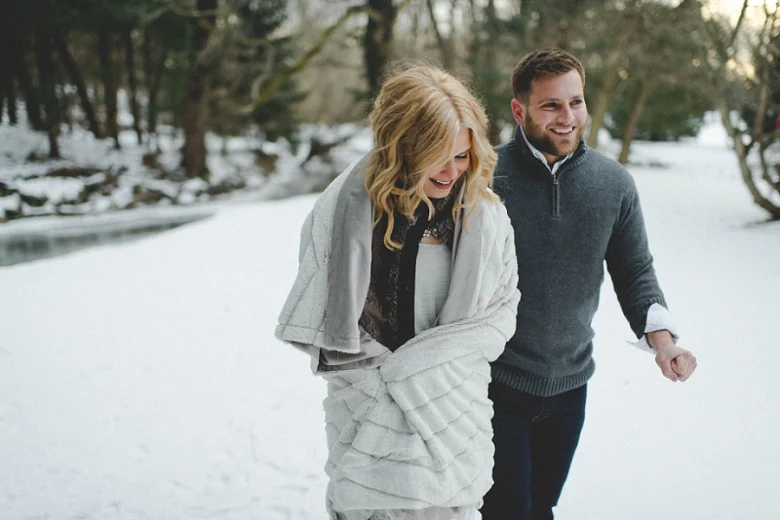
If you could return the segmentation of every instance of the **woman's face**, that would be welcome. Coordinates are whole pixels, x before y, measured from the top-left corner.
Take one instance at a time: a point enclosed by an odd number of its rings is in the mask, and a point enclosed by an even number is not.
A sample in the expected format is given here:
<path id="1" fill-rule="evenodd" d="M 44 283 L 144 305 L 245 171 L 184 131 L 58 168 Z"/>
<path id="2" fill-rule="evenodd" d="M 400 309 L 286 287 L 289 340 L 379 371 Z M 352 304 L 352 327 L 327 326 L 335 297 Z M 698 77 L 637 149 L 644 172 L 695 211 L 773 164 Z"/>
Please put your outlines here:
<path id="1" fill-rule="evenodd" d="M 424 189 L 424 193 L 431 199 L 437 199 L 444 198 L 449 194 L 458 178 L 470 167 L 470 158 L 471 138 L 469 129 L 465 128 L 457 134 L 452 152 L 448 160 L 445 164 L 429 169 L 426 173 L 427 178 Z"/>

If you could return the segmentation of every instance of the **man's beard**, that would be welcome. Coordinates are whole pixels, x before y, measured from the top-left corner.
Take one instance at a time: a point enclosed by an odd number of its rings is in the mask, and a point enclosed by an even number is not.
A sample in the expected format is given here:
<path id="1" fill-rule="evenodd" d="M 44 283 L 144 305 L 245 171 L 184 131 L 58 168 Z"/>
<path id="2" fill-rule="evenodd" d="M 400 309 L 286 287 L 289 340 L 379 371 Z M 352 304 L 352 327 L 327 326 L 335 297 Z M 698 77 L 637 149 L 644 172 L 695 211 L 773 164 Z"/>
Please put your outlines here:
<path id="1" fill-rule="evenodd" d="M 528 112 L 525 117 L 526 123 L 524 126 L 525 133 L 528 140 L 535 148 L 544 153 L 560 158 L 562 158 L 574 152 L 577 148 L 584 130 L 584 126 L 577 126 L 573 134 L 569 137 L 570 141 L 568 144 L 556 144 L 543 128 L 536 124 Z"/>

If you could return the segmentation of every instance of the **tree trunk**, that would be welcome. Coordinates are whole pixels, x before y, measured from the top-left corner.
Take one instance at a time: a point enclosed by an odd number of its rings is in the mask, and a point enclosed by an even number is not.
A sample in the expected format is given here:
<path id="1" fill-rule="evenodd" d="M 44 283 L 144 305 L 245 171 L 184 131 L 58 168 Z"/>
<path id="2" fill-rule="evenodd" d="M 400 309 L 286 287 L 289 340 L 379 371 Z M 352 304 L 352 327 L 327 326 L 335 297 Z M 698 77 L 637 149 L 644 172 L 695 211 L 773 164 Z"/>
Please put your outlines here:
<path id="1" fill-rule="evenodd" d="M 134 45 L 132 37 L 132 29 L 126 29 L 122 34 L 124 45 L 126 67 L 128 76 L 129 94 L 130 107 L 133 118 L 133 128 L 137 136 L 137 141 L 140 146 L 143 143 L 141 127 L 140 128 L 141 118 L 140 109 L 137 98 L 137 82 L 135 66 L 135 58 Z"/>
<path id="2" fill-rule="evenodd" d="M 575 39 L 574 28 L 578 23 L 582 23 L 582 18 L 585 8 L 590 4 L 599 4 L 600 2 L 577 0 L 545 0 L 535 4 L 538 9 L 538 25 L 534 32 L 535 34 L 534 42 L 536 47 L 557 47 L 565 50 L 572 51 L 572 44 Z"/>
<path id="3" fill-rule="evenodd" d="M 151 145 L 152 136 L 156 136 L 156 130 L 158 110 L 158 103 L 157 101 L 165 66 L 166 53 L 163 51 L 157 61 L 155 61 L 148 35 L 145 34 L 142 43 L 142 55 L 147 91 L 147 126 L 146 130 Z M 154 149 L 159 150 L 158 144 L 155 139 Z"/>
<path id="4" fill-rule="evenodd" d="M 536 13 L 538 14 L 536 27 L 534 31 L 533 45 L 538 48 L 555 47 L 565 49 L 569 48 L 561 41 L 566 39 L 565 33 L 561 30 L 560 25 L 563 21 L 557 5 L 561 0 L 547 0 L 535 4 L 537 8 Z"/>
<path id="5" fill-rule="evenodd" d="M 603 125 L 611 97 L 617 82 L 617 77 L 620 63 L 622 56 L 622 52 L 616 51 L 611 52 L 606 73 L 599 85 L 593 106 L 593 109 L 589 111 L 591 118 L 588 140 L 588 145 L 592 148 L 598 147 L 598 134 Z"/>
<path id="6" fill-rule="evenodd" d="M 17 99 L 15 86 L 13 78 L 9 71 L 7 80 L 5 97 L 9 116 L 9 124 L 13 126 L 18 125 L 18 120 Z"/>
<path id="7" fill-rule="evenodd" d="M 96 117 L 94 108 L 89 98 L 87 88 L 83 76 L 79 67 L 69 50 L 66 36 L 63 32 L 58 32 L 53 36 L 58 53 L 63 64 L 77 90 L 78 96 L 85 114 L 90 132 L 97 138 L 102 138 L 99 125 Z"/>
<path id="8" fill-rule="evenodd" d="M 2 123 L 4 116 L 4 105 L 6 101 L 8 90 L 8 83 L 13 83 L 13 77 L 11 73 L 9 50 L 9 45 L 10 35 L 4 34 L 0 36 L 0 123 Z"/>
<path id="9" fill-rule="evenodd" d="M 10 43 L 13 37 L 10 33 L 0 34 L 0 124 L 5 116 L 5 110 L 2 109 L 8 100 L 8 110 L 10 115 L 12 103 L 7 99 L 9 96 L 9 84 L 13 89 L 13 81 L 14 81 L 11 51 Z"/>
<path id="10" fill-rule="evenodd" d="M 474 24 L 474 33 L 469 48 L 472 73 L 479 83 L 479 88 L 484 94 L 486 108 L 489 118 L 487 135 L 492 145 L 499 145 L 501 139 L 499 122 L 502 118 L 499 114 L 505 113 L 506 107 L 502 99 L 501 111 L 497 112 L 495 100 L 501 94 L 502 84 L 506 80 L 498 72 L 497 57 L 499 53 L 497 49 L 501 34 L 501 29 L 494 0 L 489 0 L 484 10 L 484 20 Z M 472 0 L 470 6 L 474 17 L 476 17 L 476 3 Z"/>
<path id="11" fill-rule="evenodd" d="M 473 69 L 473 65 L 478 60 L 479 52 L 481 48 L 481 35 L 478 24 L 480 8 L 475 4 L 477 4 L 476 0 L 468 0 L 468 18 L 465 23 L 466 23 L 470 30 L 470 38 L 466 47 L 467 59 Z"/>
<path id="12" fill-rule="evenodd" d="M 759 144 L 758 152 L 760 160 L 761 170 L 761 177 L 769 186 L 780 194 L 780 176 L 775 163 L 767 160 L 767 154 L 774 155 L 770 150 L 776 139 L 777 133 L 776 124 L 771 134 L 765 133 L 764 123 L 768 110 L 771 95 L 769 70 L 766 66 L 762 75 L 758 107 L 754 124 L 753 140 Z"/>
<path id="13" fill-rule="evenodd" d="M 734 127 L 731 121 L 731 108 L 728 103 L 730 95 L 726 65 L 730 60 L 732 51 L 748 6 L 748 0 L 744 0 L 740 15 L 729 39 L 724 42 L 710 27 L 700 11 L 698 12 L 699 20 L 709 39 L 712 48 L 716 49 L 720 63 L 712 67 L 713 94 L 714 103 L 720 115 L 721 121 L 731 141 L 733 149 L 737 157 L 742 179 L 753 199 L 754 203 L 769 213 L 774 220 L 780 219 L 780 207 L 760 192 L 753 177 L 753 173 L 747 159 L 749 151 L 742 140 L 744 132 Z M 757 110 L 753 139 L 760 132 L 759 121 L 763 121 L 764 114 Z"/>
<path id="14" fill-rule="evenodd" d="M 119 139 L 117 96 L 117 84 L 113 66 L 112 54 L 113 48 L 113 40 L 111 34 L 105 30 L 100 30 L 98 34 L 98 53 L 103 85 L 104 101 L 106 113 L 106 125 L 107 135 L 113 139 L 115 144 L 116 149 L 120 149 Z"/>
<path id="15" fill-rule="evenodd" d="M 39 89 L 33 84 L 30 73 L 30 69 L 26 62 L 26 55 L 29 48 L 29 41 L 26 34 L 25 36 L 20 36 L 16 54 L 14 57 L 14 72 L 25 100 L 25 106 L 27 119 L 32 129 L 37 131 L 41 131 L 45 130 L 45 126 L 41 112 L 41 103 Z"/>
<path id="16" fill-rule="evenodd" d="M 65 94 L 61 96 L 55 96 L 55 100 L 58 101 L 58 112 L 60 120 L 60 132 L 63 124 L 68 126 L 68 133 L 73 133 L 73 122 L 70 113 L 70 106 L 68 98 Z M 55 74 L 52 84 L 64 86 L 68 84 L 68 79 L 64 76 L 64 72 L 61 67 L 55 66 L 53 71 Z M 50 35 L 52 60 L 56 58 L 56 45 L 53 34 Z"/>
<path id="17" fill-rule="evenodd" d="M 640 85 L 640 89 L 625 128 L 621 150 L 618 158 L 618 162 L 623 165 L 627 163 L 629 155 L 631 142 L 634 136 L 638 122 L 642 114 L 652 83 L 648 78 L 642 78 Z"/>
<path id="18" fill-rule="evenodd" d="M 364 37 L 364 62 L 366 69 L 368 85 L 371 99 L 376 96 L 381 85 L 382 77 L 386 66 L 393 56 L 393 33 L 397 12 L 392 0 L 366 0 L 369 7 L 367 24 Z"/>
<path id="19" fill-rule="evenodd" d="M 183 163 L 188 178 L 198 177 L 208 180 L 209 174 L 206 162 L 207 152 L 205 144 L 205 139 L 208 120 L 209 64 L 204 62 L 203 53 L 207 46 L 208 40 L 216 20 L 217 0 L 198 0 L 197 5 L 200 14 L 193 22 L 190 52 L 190 69 L 187 86 L 184 125 L 185 141 L 183 155 Z"/>
<path id="20" fill-rule="evenodd" d="M 6 97 L 7 99 L 9 115 L 9 121 L 10 125 L 14 125 L 18 124 L 18 119 L 17 96 L 16 85 L 14 80 L 15 72 L 15 65 L 17 61 L 18 49 L 17 41 L 14 39 L 10 48 L 8 67 L 8 80 Z"/>
<path id="21" fill-rule="evenodd" d="M 0 122 L 4 117 L 4 105 L 7 107 L 9 123 L 11 125 L 16 125 L 18 121 L 17 117 L 16 96 L 14 81 L 18 48 L 17 41 L 19 37 L 18 30 L 14 30 L 11 23 L 4 22 L 0 24 Z"/>
<path id="22" fill-rule="evenodd" d="M 422 26 L 421 22 L 423 15 L 423 9 L 418 5 L 414 5 L 409 13 L 410 21 L 410 25 L 409 48 L 414 49 L 420 48 L 419 45 L 420 37 L 427 30 Z"/>
<path id="23" fill-rule="evenodd" d="M 35 37 L 35 50 L 40 88 L 43 95 L 46 118 L 45 119 L 45 129 L 47 133 L 49 142 L 49 158 L 60 158 L 58 141 L 60 118 L 60 114 L 55 92 L 53 73 L 53 62 L 52 58 L 53 48 L 50 33 L 36 32 Z"/>
<path id="24" fill-rule="evenodd" d="M 753 177 L 752 171 L 747 159 L 748 153 L 742 140 L 742 133 L 734 127 L 730 120 L 730 111 L 725 100 L 725 91 L 721 93 L 721 99 L 716 100 L 716 105 L 721 117 L 721 121 L 731 140 L 733 148 L 737 156 L 741 174 L 744 183 L 747 187 L 755 203 L 770 214 L 773 219 L 780 219 L 780 208 L 769 199 L 763 196 L 757 186 Z"/>
<path id="25" fill-rule="evenodd" d="M 447 70 L 452 70 L 454 54 L 453 50 L 452 39 L 444 36 L 441 32 L 435 13 L 434 4 L 434 0 L 426 0 L 426 4 L 433 31 L 439 48 L 439 55 L 440 53 L 442 67 Z"/>

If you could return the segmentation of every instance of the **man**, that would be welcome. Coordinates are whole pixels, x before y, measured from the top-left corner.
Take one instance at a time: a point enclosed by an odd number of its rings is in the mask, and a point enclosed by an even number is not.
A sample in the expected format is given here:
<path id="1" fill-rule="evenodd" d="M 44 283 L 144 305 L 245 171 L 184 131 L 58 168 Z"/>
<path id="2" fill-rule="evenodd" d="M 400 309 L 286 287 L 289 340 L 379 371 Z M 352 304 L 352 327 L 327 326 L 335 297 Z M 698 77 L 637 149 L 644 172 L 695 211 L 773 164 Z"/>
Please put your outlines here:
<path id="1" fill-rule="evenodd" d="M 483 520 L 551 520 L 570 467 L 584 420 L 587 382 L 594 372 L 592 320 L 597 309 L 605 261 L 623 312 L 644 348 L 652 349 L 663 375 L 673 381 L 686 381 L 697 365 L 693 354 L 675 345 L 674 326 L 653 268 L 642 214 L 634 181 L 622 166 L 587 147 L 582 138 L 588 116 L 583 91 L 586 74 L 577 58 L 559 49 L 543 49 L 523 57 L 512 74 L 514 98 L 510 103 L 517 125 L 513 140 L 498 148 L 499 159 L 495 174 L 495 190 L 504 200 L 514 227 L 519 269 L 519 288 L 522 294 L 517 316 L 517 331 L 493 366 L 490 396 L 494 403 L 495 483 L 484 499 Z"/>

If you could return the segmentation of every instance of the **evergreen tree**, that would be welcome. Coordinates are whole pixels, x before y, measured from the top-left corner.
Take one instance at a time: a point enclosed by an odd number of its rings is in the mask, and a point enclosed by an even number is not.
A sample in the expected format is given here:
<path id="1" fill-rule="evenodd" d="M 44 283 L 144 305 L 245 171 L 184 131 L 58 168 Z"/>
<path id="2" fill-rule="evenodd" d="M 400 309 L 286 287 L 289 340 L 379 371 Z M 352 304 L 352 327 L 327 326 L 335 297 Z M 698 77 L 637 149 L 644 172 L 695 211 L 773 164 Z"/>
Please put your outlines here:
<path id="1" fill-rule="evenodd" d="M 147 131 L 151 136 L 156 136 L 158 123 L 162 117 L 165 123 L 180 128 L 183 124 L 186 86 L 188 70 L 187 53 L 189 48 L 190 26 L 187 17 L 172 9 L 165 9 L 165 5 L 157 5 L 163 0 L 148 0 L 142 25 L 141 60 L 144 73 L 144 83 L 146 91 L 146 109 Z"/>
<path id="2" fill-rule="evenodd" d="M 706 112 L 712 110 L 712 102 L 702 94 L 701 88 L 679 83 L 673 85 L 657 85 L 648 96 L 642 114 L 638 121 L 634 138 L 642 140 L 660 141 L 675 140 L 685 136 L 696 136 L 701 126 Z M 605 126 L 613 136 L 618 137 L 624 135 L 627 122 L 631 114 L 640 84 L 639 78 L 630 78 L 623 81 L 623 90 L 622 95 L 614 97 L 610 110 L 610 117 Z"/>
<path id="3" fill-rule="evenodd" d="M 219 133 L 228 135 L 239 133 L 249 125 L 253 125 L 261 131 L 272 141 L 281 136 L 290 139 L 298 126 L 294 113 L 295 104 L 306 95 L 298 91 L 295 80 L 287 80 L 269 101 L 259 106 L 255 106 L 256 96 L 284 70 L 291 66 L 295 49 L 292 37 L 279 34 L 280 28 L 286 19 L 286 0 L 232 0 L 227 4 L 230 14 L 220 45 L 220 70 L 214 77 L 214 95 L 212 99 L 212 128 Z"/>

